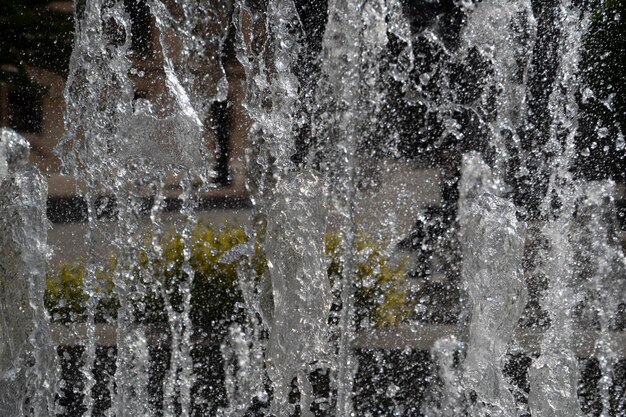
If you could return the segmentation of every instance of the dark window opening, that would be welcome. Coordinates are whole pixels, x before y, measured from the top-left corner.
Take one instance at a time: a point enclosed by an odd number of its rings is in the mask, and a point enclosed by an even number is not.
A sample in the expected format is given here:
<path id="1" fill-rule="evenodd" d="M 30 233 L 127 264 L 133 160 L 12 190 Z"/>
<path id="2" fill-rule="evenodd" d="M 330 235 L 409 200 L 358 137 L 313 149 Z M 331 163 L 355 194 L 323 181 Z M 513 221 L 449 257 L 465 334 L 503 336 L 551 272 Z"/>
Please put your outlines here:
<path id="1" fill-rule="evenodd" d="M 32 88 L 15 88 L 10 90 L 8 94 L 8 120 L 10 128 L 22 133 L 41 133 L 43 126 L 43 110 L 42 106 L 43 90 L 32 86 Z"/>
<path id="2" fill-rule="evenodd" d="M 77 18 L 80 20 L 84 19 L 85 12 L 86 6 L 86 0 L 75 0 L 75 9 Z"/>
<path id="3" fill-rule="evenodd" d="M 125 31 L 122 25 L 112 17 L 103 22 L 103 33 L 107 44 L 117 48 L 125 44 L 126 35 Z"/>
<path id="4" fill-rule="evenodd" d="M 138 109 L 137 105 L 138 100 L 140 100 L 144 101 L 148 99 L 148 95 L 146 91 L 138 90 L 137 89 L 134 93 L 133 102 L 133 107 L 136 112 Z"/>
<path id="5" fill-rule="evenodd" d="M 131 24 L 131 49 L 140 56 L 147 57 L 151 50 L 151 15 L 149 7 L 145 0 L 124 0 L 124 3 L 126 11 L 130 16 Z"/>
<path id="6" fill-rule="evenodd" d="M 220 185 L 224 186 L 230 183 L 229 159 L 230 151 L 230 137 L 231 115 L 231 106 L 226 100 L 213 103 L 212 108 L 211 127 L 214 133 L 216 142 L 215 146 L 216 164 L 216 175 L 215 182 Z"/>
<path id="7" fill-rule="evenodd" d="M 137 90 L 134 92 L 134 96 L 133 98 L 134 100 L 143 99 L 147 99 L 147 97 L 148 95 L 146 91 L 141 90 Z"/>

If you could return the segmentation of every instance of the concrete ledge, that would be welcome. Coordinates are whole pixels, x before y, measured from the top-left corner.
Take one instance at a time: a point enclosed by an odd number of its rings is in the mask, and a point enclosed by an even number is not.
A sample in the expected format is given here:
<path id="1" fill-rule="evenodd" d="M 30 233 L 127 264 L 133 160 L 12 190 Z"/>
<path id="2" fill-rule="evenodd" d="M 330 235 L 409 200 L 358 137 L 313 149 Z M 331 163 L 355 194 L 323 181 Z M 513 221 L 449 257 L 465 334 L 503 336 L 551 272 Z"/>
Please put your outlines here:
<path id="1" fill-rule="evenodd" d="M 401 350 L 407 348 L 414 348 L 424 350 L 430 350 L 436 341 L 445 336 L 455 336 L 460 340 L 465 342 L 468 338 L 467 332 L 454 325 L 433 325 L 425 324 L 421 326 L 410 328 L 405 326 L 400 328 L 385 330 L 378 330 L 371 333 L 359 335 L 354 342 L 356 348 L 371 348 L 387 350 Z M 512 342 L 509 348 L 510 352 L 524 352 L 530 354 L 540 354 L 540 346 L 543 334 L 542 330 L 517 328 Z M 600 335 L 598 331 L 588 330 L 574 330 L 574 343 L 572 349 L 578 357 L 588 357 L 594 355 L 594 344 Z M 615 354 L 621 357 L 626 357 L 626 332 L 610 332 Z"/>
<path id="2" fill-rule="evenodd" d="M 81 223 L 87 221 L 87 202 L 82 198 L 77 196 L 65 198 L 49 198 L 47 202 L 47 217 L 53 223 Z M 250 199 L 245 196 L 233 196 L 206 195 L 197 197 L 196 206 L 198 212 L 213 210 L 230 210 L 249 209 L 252 205 Z M 96 204 L 98 207 L 98 219 L 110 219 L 114 218 L 115 214 L 116 203 L 113 197 L 102 196 L 97 199 Z M 175 198 L 165 198 L 164 203 L 163 212 L 173 212 L 180 211 L 182 204 L 182 200 Z M 141 201 L 141 209 L 143 214 L 149 215 L 154 201 L 152 198 L 143 198 Z"/>
<path id="3" fill-rule="evenodd" d="M 423 350 L 430 350 L 436 341 L 442 337 L 454 335 L 461 340 L 467 340 L 467 335 L 459 330 L 458 326 L 450 325 L 425 325 L 413 328 L 403 327 L 385 330 L 377 330 L 370 333 L 358 335 L 353 344 L 355 349 L 402 350 L 408 348 Z M 80 345 L 86 338 L 87 326 L 83 323 L 69 325 L 55 324 L 50 325 L 54 345 L 67 346 Z M 513 342 L 509 350 L 513 352 L 523 352 L 529 354 L 539 354 L 542 332 L 528 329 L 517 329 Z M 572 348 L 578 358 L 594 356 L 594 342 L 599 337 L 599 333 L 595 331 L 582 330 L 575 333 L 575 342 Z M 97 346 L 116 346 L 117 331 L 115 326 L 106 324 L 95 324 L 95 338 Z M 143 326 L 145 336 L 149 344 L 166 343 L 169 339 L 169 330 L 166 325 Z M 611 336 L 615 354 L 619 357 L 626 358 L 626 332 L 612 332 Z M 216 338 L 206 337 L 200 339 L 196 338 L 196 342 L 212 345 L 220 343 Z M 134 327 L 129 330 L 134 331 L 138 327 Z"/>

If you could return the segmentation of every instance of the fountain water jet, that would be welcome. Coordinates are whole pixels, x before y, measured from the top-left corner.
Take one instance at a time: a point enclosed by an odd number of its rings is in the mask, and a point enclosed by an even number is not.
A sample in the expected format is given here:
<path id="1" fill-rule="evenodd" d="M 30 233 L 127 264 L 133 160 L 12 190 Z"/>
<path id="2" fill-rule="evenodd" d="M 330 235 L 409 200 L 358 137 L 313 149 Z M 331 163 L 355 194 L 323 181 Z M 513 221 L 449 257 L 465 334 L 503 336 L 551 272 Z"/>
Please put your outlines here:
<path id="1" fill-rule="evenodd" d="M 0 285 L 2 301 L 0 305 L 0 341 L 0 414 L 8 416 L 35 415 L 40 416 L 53 415 L 57 409 L 54 405 L 58 372 L 57 358 L 52 345 L 48 323 L 49 319 L 43 303 L 47 254 L 46 237 L 49 225 L 45 215 L 47 189 L 45 180 L 35 167 L 31 166 L 28 161 L 30 146 L 26 139 L 10 129 L 1 128 L 0 133 Z"/>
<path id="2" fill-rule="evenodd" d="M 215 407 L 216 414 L 237 416 L 408 415 L 419 409 L 427 416 L 580 416 L 575 307 L 589 303 L 600 331 L 594 347 L 602 375 L 599 385 L 603 417 L 612 415 L 618 361 L 614 329 L 623 292 L 624 257 L 609 230 L 609 214 L 601 215 L 612 186 L 589 183 L 573 172 L 580 133 L 581 52 L 592 17 L 569 0 L 538 2 L 518 0 L 455 3 L 457 38 L 448 34 L 442 14 L 407 17 L 411 5 L 398 0 L 328 0 L 323 25 L 312 29 L 302 2 L 286 0 L 215 2 L 146 0 L 158 43 L 154 52 L 163 87 L 160 98 L 134 98 L 137 62 L 132 51 L 133 24 L 123 0 L 87 0 L 82 8 L 76 1 L 76 34 L 66 92 L 66 134 L 57 149 L 66 171 L 80 180 L 87 207 L 87 266 L 83 282 L 86 332 L 82 341 L 83 415 L 98 415 L 93 394 L 97 383 L 97 320 L 102 320 L 115 331 L 115 369 L 108 387 L 114 415 L 201 415 L 199 352 L 210 343 L 219 343 L 225 374 L 223 387 L 226 403 Z M 403 408 L 398 380 L 384 386 L 364 387 L 363 347 L 355 348 L 358 332 L 377 332 L 376 324 L 355 322 L 370 281 L 358 282 L 364 269 L 357 256 L 359 223 L 368 213 L 367 191 L 392 185 L 381 184 L 384 157 L 407 166 L 431 167 L 441 164 L 441 222 L 448 234 L 419 236 L 437 229 L 432 224 L 415 231 L 414 247 L 431 254 L 430 243 L 452 238 L 461 249 L 461 273 L 449 266 L 444 282 L 434 274 L 434 256 L 428 256 L 411 283 L 414 296 L 435 287 L 444 289 L 419 298 L 420 306 L 437 304 L 450 289 L 462 290 L 461 310 L 431 349 L 442 385 L 421 387 L 432 392 L 425 407 Z M 0 158 L 1 208 L 6 214 L 1 249 L 20 261 L 3 264 L 4 276 L 28 275 L 28 280 L 5 288 L 3 344 L 0 382 L 21 381 L 12 388 L 0 387 L 6 415 L 24 415 L 24 403 L 38 416 L 54 415 L 55 365 L 42 302 L 45 255 L 44 187 L 33 169 L 25 164 L 24 140 L 3 129 L 4 159 Z M 241 300 L 227 323 L 200 323 L 192 317 L 197 255 L 193 236 L 203 192 L 214 188 L 216 159 L 206 142 L 212 104 L 231 100 L 236 83 L 227 74 L 224 54 L 231 50 L 245 75 L 243 105 L 250 120 L 246 161 L 254 227 L 247 239 L 217 261 L 235 269 Z M 153 339 L 145 319 L 149 297 L 160 300 L 165 324 L 159 331 L 167 364 L 161 384 L 162 402 L 151 399 Z M 100 290 L 99 233 L 120 253 L 112 270 L 112 293 L 120 307 L 102 319 L 96 313 L 104 295 Z M 152 270 L 143 266 L 166 257 L 165 194 L 180 204 L 173 227 L 182 257 Z M 516 349 L 533 356 L 528 371 L 529 392 L 516 391 L 505 369 L 508 354 Z M 412 317 L 411 336 L 400 341 L 408 351 L 436 324 Z M 328 232 L 340 235 L 338 270 L 331 279 L 325 237 Z M 368 388 L 391 404 L 386 411 L 358 403 Z M 526 349 L 517 334 L 539 332 L 539 349 Z M 379 307 L 392 298 L 389 279 L 372 302 Z M 531 304 L 545 314 L 542 324 L 528 327 Z M 382 235 L 397 230 L 392 213 L 380 220 Z M 103 215 L 102 194 L 113 200 L 112 222 Z M 594 260 L 588 270 L 577 264 L 577 253 Z M 28 308 L 14 312 L 9 307 L 28 297 Z M 545 280 L 543 292 L 532 288 L 532 280 Z M 393 257 L 402 236 L 391 236 Z M 383 261 L 369 273 L 384 275 Z M 264 262 L 251 259 L 261 250 Z M 211 330 L 220 340 L 208 342 Z"/>

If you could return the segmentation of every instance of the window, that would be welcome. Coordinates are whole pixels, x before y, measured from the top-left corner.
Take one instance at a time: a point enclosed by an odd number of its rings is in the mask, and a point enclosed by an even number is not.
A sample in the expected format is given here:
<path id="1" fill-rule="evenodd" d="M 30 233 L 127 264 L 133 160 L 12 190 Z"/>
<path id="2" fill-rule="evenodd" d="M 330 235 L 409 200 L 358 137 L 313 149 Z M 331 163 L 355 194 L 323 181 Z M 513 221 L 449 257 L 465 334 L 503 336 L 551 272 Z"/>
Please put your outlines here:
<path id="1" fill-rule="evenodd" d="M 231 110 L 231 105 L 226 101 L 218 101 L 213 104 L 212 109 L 211 126 L 215 134 L 216 142 L 216 165 L 215 169 L 217 174 L 215 181 L 218 184 L 225 186 L 231 182 L 229 166 L 230 146 Z"/>
<path id="2" fill-rule="evenodd" d="M 21 133 L 41 133 L 43 125 L 43 114 L 42 101 L 44 92 L 43 89 L 32 86 L 27 87 L 20 87 L 9 89 L 8 98 L 8 113 L 9 127 Z"/>
<path id="3" fill-rule="evenodd" d="M 125 9 L 130 16 L 131 22 L 131 30 L 132 50 L 140 56 L 147 57 L 151 50 L 151 16 L 149 8 L 145 0 L 124 0 Z"/>

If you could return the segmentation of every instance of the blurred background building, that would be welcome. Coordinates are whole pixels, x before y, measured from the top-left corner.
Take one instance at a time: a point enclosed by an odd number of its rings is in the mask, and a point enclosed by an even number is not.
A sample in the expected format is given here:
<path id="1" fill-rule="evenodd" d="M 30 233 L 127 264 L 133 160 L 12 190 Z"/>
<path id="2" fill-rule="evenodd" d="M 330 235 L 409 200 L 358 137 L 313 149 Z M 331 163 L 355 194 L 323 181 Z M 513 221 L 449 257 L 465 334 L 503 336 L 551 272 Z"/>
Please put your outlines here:
<path id="1" fill-rule="evenodd" d="M 490 69 L 470 52 L 465 62 L 456 62 L 448 52 L 458 46 L 460 32 L 466 17 L 456 1 L 412 2 L 401 2 L 415 40 L 412 46 L 416 60 L 409 79 L 426 100 L 406 98 L 398 83 L 385 84 L 387 94 L 372 136 L 363 142 L 369 156 L 360 189 L 363 199 L 358 210 L 361 227 L 374 233 L 382 231 L 392 236 L 399 249 L 412 256 L 409 274 L 423 291 L 442 294 L 455 291 L 458 276 L 450 234 L 454 232 L 462 154 L 476 150 L 489 159 L 488 135 L 469 112 L 458 111 L 451 116 L 470 133 L 461 138 L 447 132 L 444 122 L 426 101 L 440 101 L 442 76 L 451 78 L 459 91 L 458 98 L 470 102 L 480 95 L 480 80 Z M 79 193 L 80 183 L 60 173 L 60 162 L 53 149 L 64 133 L 64 91 L 73 40 L 73 5 L 71 1 L 18 0 L 0 6 L 0 123 L 25 135 L 32 145 L 31 159 L 47 177 L 49 189 L 48 216 L 54 226 L 48 235 L 54 260 L 73 259 L 84 252 L 86 206 Z M 210 7 L 219 11 L 204 30 L 209 33 L 205 60 L 197 59 L 190 71 L 211 95 L 218 86 L 221 68 L 215 62 L 221 61 L 229 85 L 225 99 L 212 100 L 204 123 L 206 144 L 212 152 L 213 185 L 202 196 L 200 217 L 218 224 L 228 219 L 233 224 L 249 224 L 251 206 L 246 186 L 245 158 L 250 121 L 244 108 L 244 70 L 237 60 L 231 1 L 219 1 Z M 582 71 L 594 93 L 580 100 L 581 122 L 575 173 L 587 179 L 612 179 L 617 182 L 617 203 L 622 239 L 626 244 L 624 213 L 624 181 L 626 177 L 622 131 L 626 124 L 625 78 L 619 71 L 626 55 L 624 23 L 596 22 L 587 39 Z M 168 99 L 159 34 L 146 0 L 123 0 L 132 24 L 130 58 L 133 64 L 134 101 L 140 106 L 146 99 L 160 111 L 167 108 Z M 555 74 L 554 43 L 557 37 L 550 25 L 558 1 L 532 2 L 541 28 L 535 47 L 540 52 L 531 64 L 529 101 L 537 114 L 546 114 L 547 99 Z M 317 56 L 321 50 L 327 5 L 326 0 L 296 0 L 303 29 L 304 56 L 296 71 L 305 96 L 312 96 L 320 70 Z M 512 196 L 532 221 L 534 207 L 542 198 L 542 183 L 511 190 Z M 541 141 L 544 120 L 529 121 L 535 128 L 520 133 L 528 150 Z M 294 161 L 301 163 L 305 160 L 311 141 L 306 123 L 300 134 Z M 166 193 L 174 209 L 179 191 L 176 177 L 168 178 Z M 398 56 L 404 45 L 389 32 L 388 55 Z M 174 62 L 181 52 L 172 33 L 164 33 L 173 49 Z M 85 0 L 79 0 L 75 9 L 79 15 L 84 12 Z M 165 2 L 175 15 L 177 1 Z M 264 2 L 250 2 L 250 7 L 263 9 Z M 618 4 L 614 13 L 625 11 Z M 585 8 L 601 7 L 591 2 Z M 610 112 L 604 104 L 610 99 Z M 116 37 L 113 25 L 110 36 Z M 263 30 L 262 24 L 253 30 Z M 547 157 L 537 154 L 537 160 Z"/>
<path id="2" fill-rule="evenodd" d="M 399 83 L 385 84 L 386 94 L 372 137 L 363 142 L 368 159 L 359 189 L 364 201 L 358 209 L 360 225 L 374 234 L 382 230 L 393 238 L 397 251 L 410 256 L 411 297 L 419 301 L 413 317 L 429 324 L 456 325 L 460 294 L 459 250 L 453 237 L 457 226 L 458 185 L 463 154 L 474 150 L 490 160 L 489 135 L 470 113 L 460 110 L 443 120 L 429 104 L 443 100 L 440 85 L 445 76 L 465 105 L 480 98 L 481 81 L 491 70 L 474 51 L 469 51 L 465 61 L 454 60 L 449 52 L 458 46 L 461 29 L 467 18 L 458 0 L 422 1 L 402 0 L 404 14 L 411 25 L 415 63 L 408 76 L 411 85 L 422 92 L 425 101 L 405 96 Z M 64 91 L 72 47 L 74 6 L 71 1 L 13 0 L 0 2 L 0 126 L 15 129 L 32 143 L 31 160 L 49 180 L 48 217 L 53 226 L 49 233 L 53 262 L 77 258 L 85 253 L 86 205 L 80 195 L 81 184 L 61 173 L 60 161 L 53 151 L 64 132 Z M 626 146 L 622 132 L 626 132 L 626 2 L 611 2 L 615 19 L 595 19 L 583 50 L 582 76 L 590 91 L 578 97 L 580 120 L 574 175 L 585 180 L 615 180 L 618 233 L 626 248 Z M 201 195 L 199 218 L 215 223 L 250 224 L 251 202 L 246 186 L 246 152 L 249 148 L 248 133 L 251 123 L 244 108 L 245 90 L 244 70 L 237 60 L 231 1 L 216 0 L 214 25 L 204 28 L 205 32 L 220 34 L 213 43 L 208 42 L 207 61 L 199 60 L 191 70 L 205 89 L 217 89 L 220 69 L 212 63 L 219 54 L 229 84 L 225 98 L 211 101 L 204 128 L 206 144 L 212 152 L 213 185 Z M 530 74 L 529 106 L 534 110 L 520 133 L 522 148 L 539 161 L 551 156 L 532 152 L 542 148 L 548 102 L 556 71 L 554 15 L 558 0 L 532 0 L 539 28 Z M 145 100 L 167 109 L 168 99 L 159 36 L 147 0 L 123 0 L 132 24 L 130 58 L 133 64 L 134 101 L 139 107 Z M 295 0 L 304 33 L 303 63 L 295 70 L 305 96 L 312 97 L 320 71 L 317 56 L 322 48 L 327 0 Z M 523 182 L 547 176 L 532 172 L 529 178 L 511 176 L 511 195 L 529 222 L 538 221 L 536 207 L 545 197 L 544 183 Z M 362 344 L 391 350 L 412 342 L 414 334 L 407 331 L 366 341 Z M 304 163 L 311 146 L 310 115 L 303 111 L 305 120 L 293 159 L 298 164 Z M 178 178 L 167 178 L 168 208 L 163 218 L 173 220 L 177 215 Z M 440 329 L 420 329 L 424 350 L 442 334 Z M 390 32 L 387 55 L 397 57 L 405 45 Z M 451 119 L 463 126 L 465 135 L 461 137 L 448 132 L 445 123 Z M 605 2 L 573 1 L 592 12 Z M 265 1 L 250 0 L 250 7 L 263 9 Z M 84 11 L 85 0 L 77 0 L 76 13 Z M 175 14 L 177 1 L 164 1 Z M 518 168 L 514 157 L 510 172 Z M 176 46 L 176 38 L 171 38 L 168 43 Z"/>

